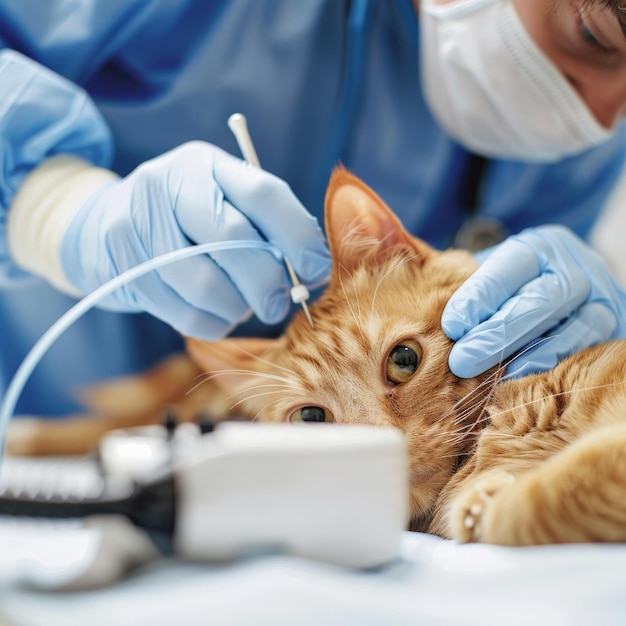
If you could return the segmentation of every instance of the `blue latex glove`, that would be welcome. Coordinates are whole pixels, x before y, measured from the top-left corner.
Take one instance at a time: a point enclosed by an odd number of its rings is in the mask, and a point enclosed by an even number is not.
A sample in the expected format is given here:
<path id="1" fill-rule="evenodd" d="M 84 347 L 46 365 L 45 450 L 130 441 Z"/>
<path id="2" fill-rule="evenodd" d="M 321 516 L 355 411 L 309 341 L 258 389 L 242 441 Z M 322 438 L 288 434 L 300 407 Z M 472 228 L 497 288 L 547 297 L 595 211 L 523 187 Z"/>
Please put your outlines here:
<path id="1" fill-rule="evenodd" d="M 478 269 L 451 297 L 442 315 L 442 327 L 447 336 L 456 341 L 449 356 L 449 367 L 459 377 L 472 377 L 499 363 L 540 338 L 536 346 L 530 347 L 511 362 L 507 369 L 507 376 L 519 376 L 552 368 L 559 360 L 580 349 L 614 338 L 626 336 L 626 294 L 616 283 L 603 260 L 572 232 L 560 225 L 526 230 L 497 246 Z"/>
<path id="2" fill-rule="evenodd" d="M 62 240 L 61 261 L 67 279 L 83 293 L 88 293 L 129 268 L 156 256 L 191 244 L 235 240 L 268 240 L 284 251 L 303 283 L 317 283 L 330 271 L 329 253 L 317 221 L 304 208 L 284 181 L 207 143 L 190 142 L 143 164 L 125 178 L 106 184 L 87 199 L 71 222 Z M 288 277 L 283 263 L 267 251 L 245 249 L 199 256 L 167 266 L 130 283 L 110 296 L 104 303 L 109 308 L 122 311 L 146 311 L 163 320 L 185 335 L 206 339 L 223 337 L 238 323 L 246 319 L 252 309 L 263 322 L 276 323 L 286 315 L 290 306 Z"/>

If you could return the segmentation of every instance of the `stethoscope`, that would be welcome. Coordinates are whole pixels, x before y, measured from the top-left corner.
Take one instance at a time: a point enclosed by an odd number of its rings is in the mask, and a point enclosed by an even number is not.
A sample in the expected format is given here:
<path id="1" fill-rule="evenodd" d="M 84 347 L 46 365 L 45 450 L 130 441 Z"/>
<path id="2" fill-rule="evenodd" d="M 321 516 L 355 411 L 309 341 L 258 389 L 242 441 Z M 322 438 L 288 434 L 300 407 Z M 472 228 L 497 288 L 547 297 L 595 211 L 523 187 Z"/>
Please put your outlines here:
<path id="1" fill-rule="evenodd" d="M 316 185 L 316 198 L 321 205 L 330 172 L 335 164 L 339 162 L 351 128 L 351 119 L 359 98 L 364 76 L 365 38 L 373 10 L 374 0 L 351 0 L 346 28 L 347 43 L 343 71 L 344 78 L 336 112 Z M 497 220 L 478 215 L 481 186 L 487 169 L 488 159 L 468 152 L 460 192 L 465 220 L 461 227 L 451 235 L 449 244 L 453 247 L 466 249 L 472 252 L 477 252 L 498 244 L 510 234 L 504 224 Z M 409 0 L 392 0 L 417 50 L 419 43 L 419 27 L 414 8 Z"/>

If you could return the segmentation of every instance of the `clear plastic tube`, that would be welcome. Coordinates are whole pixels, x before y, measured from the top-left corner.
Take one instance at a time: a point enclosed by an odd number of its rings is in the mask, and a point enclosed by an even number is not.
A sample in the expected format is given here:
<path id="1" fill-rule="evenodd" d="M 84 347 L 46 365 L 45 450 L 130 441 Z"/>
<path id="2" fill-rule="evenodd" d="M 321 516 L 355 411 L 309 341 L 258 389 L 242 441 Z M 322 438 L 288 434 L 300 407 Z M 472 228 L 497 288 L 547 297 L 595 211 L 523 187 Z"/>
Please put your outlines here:
<path id="1" fill-rule="evenodd" d="M 266 250 L 282 262 L 283 255 L 277 247 L 267 242 L 240 240 L 201 244 L 177 250 L 161 255 L 134 267 L 117 276 L 87 295 L 60 317 L 44 334 L 30 350 L 13 376 L 0 406 L 0 462 L 3 456 L 5 436 L 8 425 L 25 384 L 40 361 L 57 339 L 81 317 L 117 288 L 121 287 L 151 271 L 178 261 L 201 254 L 239 249 L 255 249 Z"/>

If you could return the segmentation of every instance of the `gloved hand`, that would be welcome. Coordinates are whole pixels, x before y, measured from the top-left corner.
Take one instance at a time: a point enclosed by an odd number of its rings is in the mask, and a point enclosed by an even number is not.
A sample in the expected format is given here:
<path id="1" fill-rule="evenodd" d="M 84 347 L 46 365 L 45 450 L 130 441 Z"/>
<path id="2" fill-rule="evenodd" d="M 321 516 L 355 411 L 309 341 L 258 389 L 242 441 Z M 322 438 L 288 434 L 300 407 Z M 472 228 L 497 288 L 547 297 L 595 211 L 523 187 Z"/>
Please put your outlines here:
<path id="1" fill-rule="evenodd" d="M 497 364 L 527 346 L 507 367 L 507 376 L 519 376 L 552 368 L 559 360 L 580 349 L 614 338 L 626 336 L 626 294 L 616 283 L 602 259 L 572 232 L 562 226 L 547 226 L 528 230 L 510 238 L 495 248 L 478 269 L 452 296 L 443 312 L 442 327 L 447 336 L 456 341 L 449 356 L 449 368 L 459 377 L 472 377 Z"/>
<path id="2" fill-rule="evenodd" d="M 129 268 L 158 255 L 192 244 L 233 240 L 270 241 L 285 253 L 302 281 L 310 284 L 322 280 L 330 270 L 329 253 L 317 221 L 306 211 L 285 182 L 207 143 L 190 142 L 143 164 L 126 177 L 101 186 L 85 200 L 65 231 L 60 248 L 61 263 L 68 282 L 86 294 Z M 208 339 L 218 339 L 250 315 L 250 307 L 264 323 L 279 322 L 289 311 L 289 283 L 284 264 L 267 251 L 244 249 L 199 256 L 164 267 L 132 282 L 112 294 L 105 302 L 109 308 L 125 311 L 146 311 L 165 321 L 185 335 Z"/>

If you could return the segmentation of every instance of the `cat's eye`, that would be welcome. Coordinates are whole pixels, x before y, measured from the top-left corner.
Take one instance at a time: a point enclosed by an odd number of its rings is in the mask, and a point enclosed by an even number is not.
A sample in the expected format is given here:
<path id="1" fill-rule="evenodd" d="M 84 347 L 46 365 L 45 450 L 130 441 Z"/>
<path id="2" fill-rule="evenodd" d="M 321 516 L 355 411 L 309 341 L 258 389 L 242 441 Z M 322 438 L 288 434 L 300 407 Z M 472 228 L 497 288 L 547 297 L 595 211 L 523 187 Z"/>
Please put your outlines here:
<path id="1" fill-rule="evenodd" d="M 422 351 L 421 347 L 416 341 L 410 340 L 406 340 L 395 346 L 388 355 L 386 365 L 386 373 L 387 381 L 393 385 L 398 385 L 403 383 L 410 379 L 417 370 L 421 362 L 422 356 Z"/>
<path id="2" fill-rule="evenodd" d="M 332 414 L 327 410 L 318 406 L 306 406 L 298 409 L 291 414 L 289 421 L 293 423 L 298 422 L 315 423 L 332 422 Z"/>

